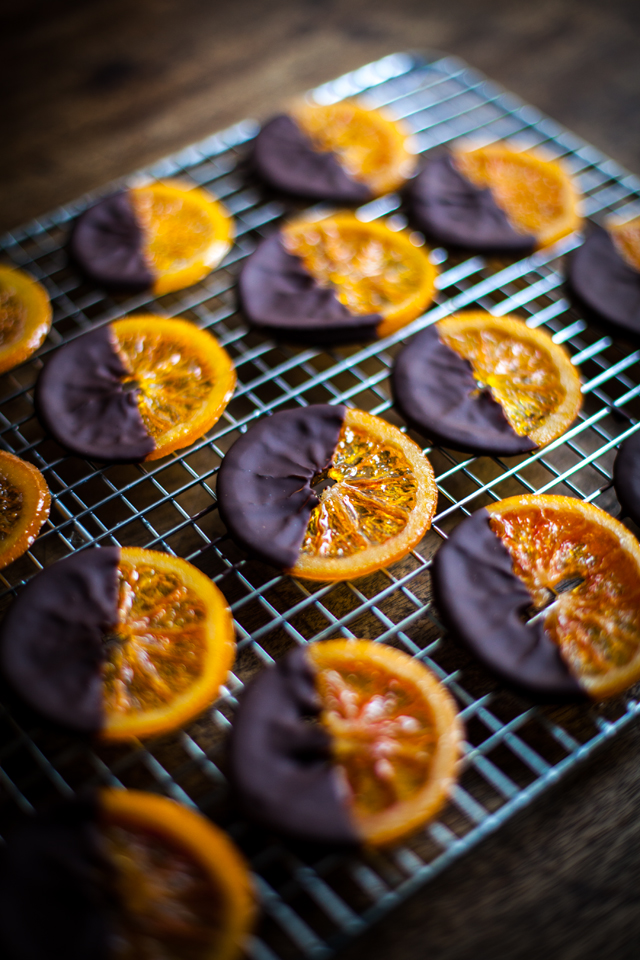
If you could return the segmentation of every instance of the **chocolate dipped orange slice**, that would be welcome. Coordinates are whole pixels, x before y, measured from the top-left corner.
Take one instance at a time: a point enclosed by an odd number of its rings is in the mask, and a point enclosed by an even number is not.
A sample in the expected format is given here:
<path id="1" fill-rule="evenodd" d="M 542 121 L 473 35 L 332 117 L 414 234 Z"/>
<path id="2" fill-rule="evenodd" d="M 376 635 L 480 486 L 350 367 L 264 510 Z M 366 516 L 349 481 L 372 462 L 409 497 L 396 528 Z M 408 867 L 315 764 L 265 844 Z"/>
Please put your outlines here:
<path id="1" fill-rule="evenodd" d="M 535 494 L 509 498 L 481 509 L 460 523 L 437 553 L 433 568 L 435 594 L 441 613 L 454 634 L 466 643 L 488 667 L 517 687 L 539 698 L 601 699 L 615 695 L 640 679 L 640 544 L 622 524 L 594 505 L 569 497 Z"/>
<path id="2" fill-rule="evenodd" d="M 396 404 L 407 421 L 417 430 L 440 444 L 479 454 L 510 455 L 526 452 L 547 444 L 560 435 L 571 425 L 581 407 L 582 397 L 579 375 L 567 352 L 544 331 L 532 328 L 516 316 L 495 317 L 487 312 L 469 311 L 453 315 L 421 331 L 405 346 L 396 359 L 392 375 L 392 388 Z"/>
<path id="3" fill-rule="evenodd" d="M 295 105 L 289 113 L 276 116 L 264 125 L 256 138 L 253 155 L 254 166 L 261 177 L 270 185 L 281 191 L 318 200 L 329 200 L 342 203 L 362 203 L 399 188 L 412 173 L 415 166 L 415 158 L 408 148 L 408 137 L 401 124 L 389 119 L 379 111 L 364 108 L 353 101 L 344 101 L 330 105 L 320 105 L 306 101 Z"/>
<path id="4" fill-rule="evenodd" d="M 393 647 L 365 640 L 335 640 L 315 644 L 293 651 L 259 675 L 244 692 L 234 723 L 230 756 L 233 779 L 247 815 L 281 832 L 311 840 L 345 844 L 388 845 L 414 832 L 441 809 L 454 782 L 461 745 L 461 727 L 452 697 L 424 665 Z"/>
<path id="5" fill-rule="evenodd" d="M 302 217 L 292 221 L 263 242 L 248 259 L 241 273 L 239 287 L 242 307 L 253 326 L 269 334 L 295 340 L 319 343 L 340 343 L 387 336 L 417 317 L 433 300 L 437 270 L 429 259 L 426 248 L 416 245 L 413 235 L 405 231 L 395 231 L 383 222 L 361 222 L 353 214 L 343 212 L 321 219 Z"/>
<path id="6" fill-rule="evenodd" d="M 283 411 L 261 420 L 232 446 L 221 465 L 217 486 L 219 509 L 231 536 L 253 556 L 305 579 L 340 580 L 366 575 L 405 556 L 423 537 L 435 512 L 437 493 L 432 467 L 417 445 L 391 424 L 368 413 L 339 406 L 313 405 L 305 408 Z"/>
<path id="7" fill-rule="evenodd" d="M 134 315 L 85 334 L 59 348 L 51 357 L 39 377 L 35 397 L 39 417 L 55 439 L 74 453 L 93 459 L 118 462 L 154 460 L 193 443 L 215 424 L 224 410 L 235 388 L 236 377 L 231 359 L 211 334 L 186 321 L 150 315 Z"/>
<path id="8" fill-rule="evenodd" d="M 158 181 L 144 186 L 134 187 L 105 198 L 84 212 L 75 223 L 70 240 L 71 254 L 86 275 L 95 282 L 110 289 L 129 291 L 150 290 L 158 296 L 192 285 L 201 280 L 220 263 L 230 248 L 233 235 L 233 223 L 225 208 L 205 190 L 179 181 Z"/>
<path id="9" fill-rule="evenodd" d="M 5 675 L 27 703 L 47 717 L 68 728 L 93 733 L 112 741 L 162 734 L 188 722 L 214 701 L 233 661 L 235 646 L 232 621 L 223 596 L 208 578 L 188 562 L 168 554 L 135 548 L 104 547 L 78 552 L 44 569 L 23 588 L 6 615 L 0 631 L 0 657 Z"/>

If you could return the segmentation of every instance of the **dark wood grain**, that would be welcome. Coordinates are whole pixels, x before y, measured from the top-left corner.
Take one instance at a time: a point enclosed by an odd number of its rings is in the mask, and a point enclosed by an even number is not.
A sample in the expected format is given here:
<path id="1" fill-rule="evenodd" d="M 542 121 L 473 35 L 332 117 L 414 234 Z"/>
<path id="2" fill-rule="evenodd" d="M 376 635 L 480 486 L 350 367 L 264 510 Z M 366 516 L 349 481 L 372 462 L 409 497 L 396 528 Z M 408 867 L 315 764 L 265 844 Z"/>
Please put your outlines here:
<path id="1" fill-rule="evenodd" d="M 262 118 L 299 91 L 395 50 L 435 47 L 458 55 L 581 134 L 635 172 L 640 172 L 640 4 L 635 0 L 543 0 L 528 4 L 504 0 L 395 0 L 236 0 L 228 3 L 205 0 L 18 0 L 6 4 L 0 67 L 3 75 L 0 124 L 4 134 L 0 171 L 0 227 L 8 228 L 248 115 Z M 639 954 L 640 730 L 634 729 L 578 774 L 392 914 L 344 954 L 345 960 L 419 960 L 465 960 L 469 958 L 636 958 Z"/>

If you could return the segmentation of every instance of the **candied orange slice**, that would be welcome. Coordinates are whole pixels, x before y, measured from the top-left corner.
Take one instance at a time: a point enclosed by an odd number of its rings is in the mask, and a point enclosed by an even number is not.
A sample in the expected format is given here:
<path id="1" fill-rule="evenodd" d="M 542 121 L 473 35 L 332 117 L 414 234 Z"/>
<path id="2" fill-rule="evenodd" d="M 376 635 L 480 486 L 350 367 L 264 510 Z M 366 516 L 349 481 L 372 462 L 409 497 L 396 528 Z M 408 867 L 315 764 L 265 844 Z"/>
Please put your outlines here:
<path id="1" fill-rule="evenodd" d="M 233 235 L 233 221 L 223 205 L 202 189 L 175 181 L 167 182 L 160 181 L 142 187 L 132 188 L 130 194 L 132 205 L 143 232 L 145 257 L 155 277 L 153 292 L 159 296 L 197 283 L 219 264 L 230 248 Z"/>
<path id="2" fill-rule="evenodd" d="M 119 354 L 130 375 L 128 382 L 138 387 L 137 400 L 144 426 L 155 441 L 156 447 L 145 459 L 154 461 L 176 449 L 190 445 L 214 425 L 222 414 L 235 388 L 236 374 L 230 357 L 211 334 L 184 320 L 165 318 L 153 315 L 136 315 L 113 322 L 111 327 Z"/>
<path id="3" fill-rule="evenodd" d="M 350 213 L 340 213 L 321 220 L 300 218 L 287 224 L 283 230 L 285 246 L 288 252 L 301 258 L 306 268 L 321 286 L 334 286 L 337 297 L 351 312 L 358 315 L 381 314 L 383 318 L 377 329 L 377 335 L 383 338 L 408 323 L 424 311 L 433 298 L 437 269 L 430 261 L 425 247 L 416 246 L 407 231 L 393 231 L 384 222 L 363 223 Z"/>
<path id="4" fill-rule="evenodd" d="M 364 411 L 348 409 L 331 466 L 311 484 L 321 490 L 319 503 L 312 511 L 297 563 L 290 573 L 309 579 L 338 580 L 358 577 L 379 569 L 405 556 L 421 539 L 431 523 L 437 505 L 437 490 L 431 465 L 418 446 L 393 425 Z"/>
<path id="5" fill-rule="evenodd" d="M 366 640 L 339 640 L 310 644 L 308 653 L 317 671 L 316 686 L 322 705 L 321 721 L 331 736 L 333 759 L 341 773 L 352 817 L 361 838 L 370 845 L 381 846 L 398 840 L 414 831 L 440 810 L 454 781 L 461 744 L 462 731 L 453 699 L 446 689 L 421 662 L 387 645 Z"/>
<path id="6" fill-rule="evenodd" d="M 24 272 L 4 265 L 0 265 L 0 373 L 7 371 L 30 357 L 44 341 L 51 327 L 52 311 L 49 297 L 43 286 Z"/>
<path id="7" fill-rule="evenodd" d="M 616 248 L 625 261 L 634 269 L 640 272 L 640 216 L 631 220 L 620 223 L 609 221 L 607 227 Z"/>
<path id="8" fill-rule="evenodd" d="M 540 447 L 562 434 L 574 420 L 581 406 L 582 398 L 579 375 L 567 352 L 542 330 L 530 328 L 519 318 L 509 315 L 498 317 L 478 310 L 453 315 L 437 323 L 438 336 L 442 342 L 470 363 L 479 389 L 489 389 L 494 399 L 500 404 L 509 423 L 519 436 L 527 436 Z"/>
<path id="9" fill-rule="evenodd" d="M 407 148 L 408 132 L 403 129 L 402 125 L 387 118 L 379 111 L 364 108 L 351 101 L 343 101 L 332 105 L 316 105 L 306 102 L 296 105 L 292 112 L 293 117 L 299 126 L 310 138 L 318 150 L 331 152 L 336 155 L 342 167 L 354 179 L 367 185 L 374 197 L 398 189 L 413 172 L 416 162 L 415 157 Z"/>
<path id="10" fill-rule="evenodd" d="M 491 528 L 500 538 L 512 557 L 514 573 L 523 581 L 532 596 L 534 607 L 543 614 L 545 630 L 558 646 L 565 662 L 583 688 L 595 699 L 601 699 L 620 692 L 640 679 L 640 544 L 624 525 L 593 505 L 570 497 L 546 495 L 526 495 L 506 499 L 488 507 Z"/>
<path id="11" fill-rule="evenodd" d="M 468 150 L 458 150 L 454 152 L 455 163 L 461 173 L 476 186 L 490 189 L 494 201 L 507 215 L 514 229 L 524 234 L 535 236 L 538 248 L 548 246 L 579 227 L 581 220 L 578 210 L 579 196 L 571 179 L 559 163 L 527 151 L 518 151 L 503 143 L 499 143 Z"/>
<path id="12" fill-rule="evenodd" d="M 39 470 L 31 464 L 9 453 L 0 450 L 0 568 L 3 568 L 19 557 L 31 546 L 49 515 L 50 507 L 50 493 L 44 478 Z"/>
<path id="13" fill-rule="evenodd" d="M 120 740 L 165 733 L 190 720 L 214 701 L 233 661 L 235 649 L 232 619 L 223 596 L 210 579 L 188 562 L 168 554 L 137 548 L 123 548 L 118 566 L 117 621 L 105 641 L 106 660 L 103 673 L 105 721 L 102 736 L 108 740 Z"/>
<path id="14" fill-rule="evenodd" d="M 247 865 L 240 853 L 223 832 L 200 814 L 164 797 L 140 791 L 104 789 L 99 792 L 99 826 L 104 852 L 112 867 L 111 883 L 115 889 L 115 908 L 111 918 L 115 933 L 112 951 L 116 960 L 144 960 L 154 958 L 165 960 L 231 960 L 241 951 L 243 940 L 251 929 L 255 913 L 254 895 Z"/>

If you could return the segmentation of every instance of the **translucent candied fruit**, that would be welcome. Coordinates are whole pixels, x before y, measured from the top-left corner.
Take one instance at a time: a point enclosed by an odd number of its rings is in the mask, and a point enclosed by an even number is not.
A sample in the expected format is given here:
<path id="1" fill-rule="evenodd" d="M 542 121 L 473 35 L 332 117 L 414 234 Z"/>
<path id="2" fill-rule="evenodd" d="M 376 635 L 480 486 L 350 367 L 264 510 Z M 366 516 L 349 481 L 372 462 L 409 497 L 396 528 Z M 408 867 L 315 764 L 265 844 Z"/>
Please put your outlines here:
<path id="1" fill-rule="evenodd" d="M 205 629 L 206 607 L 196 594 L 177 576 L 149 565 L 132 565 L 122 561 L 118 570 L 118 621 L 106 643 L 107 659 L 104 670 L 104 689 L 108 712 L 121 714 L 151 709 L 173 701 L 179 694 L 188 689 L 203 672 L 206 650 Z"/>
<path id="2" fill-rule="evenodd" d="M 188 265 L 210 245 L 212 238 L 212 228 L 211 221 L 206 212 L 191 201 L 188 192 L 177 191 L 169 192 L 140 188 L 131 192 L 132 199 L 139 222 L 143 225 L 146 254 L 157 275 L 162 275 Z"/>
<path id="3" fill-rule="evenodd" d="M 488 325 L 486 329 L 469 329 L 448 333 L 438 332 L 441 341 L 460 356 L 469 361 L 480 389 L 489 388 L 494 398 L 502 407 L 508 421 L 518 436 L 527 436 L 553 412 L 559 407 L 566 394 L 556 367 L 546 353 L 530 341 L 525 341 Z"/>
<path id="4" fill-rule="evenodd" d="M 614 243 L 618 251 L 628 264 L 636 270 L 640 272 L 640 216 L 623 224 L 616 225 L 611 228 L 611 235 Z"/>
<path id="5" fill-rule="evenodd" d="M 640 581 L 636 564 L 612 531 L 588 520 L 578 512 L 543 510 L 537 506 L 522 506 L 516 510 L 492 513 L 490 525 L 511 554 L 516 575 L 520 577 L 532 595 L 534 607 L 540 610 L 548 609 L 544 617 L 545 629 L 562 650 L 565 659 L 578 676 L 605 674 L 611 666 L 624 666 L 636 655 L 640 638 Z"/>
<path id="6" fill-rule="evenodd" d="M 344 557 L 352 555 L 373 544 L 383 543 L 403 530 L 416 503 L 417 484 L 409 463 L 400 451 L 373 438 L 364 432 L 344 425 L 335 452 L 333 465 L 317 481 L 333 481 L 333 485 L 325 487 L 320 495 L 320 502 L 312 512 L 302 546 L 302 553 L 330 557 Z"/>
<path id="7" fill-rule="evenodd" d="M 9 346 L 19 339 L 27 323 L 27 308 L 22 300 L 11 286 L 2 284 L 0 288 L 0 348 Z"/>
<path id="8" fill-rule="evenodd" d="M 5 477 L 0 472 L 0 546 L 11 534 L 21 519 L 24 498 L 22 492 L 17 488 Z"/>
<path id="9" fill-rule="evenodd" d="M 318 671 L 316 683 L 323 707 L 322 721 L 331 735 L 334 760 L 342 772 L 349 789 L 351 805 L 356 818 L 378 813 L 413 797 L 428 779 L 436 744 L 436 736 L 433 718 L 423 696 L 409 680 L 396 678 L 378 665 L 355 660 Z"/>

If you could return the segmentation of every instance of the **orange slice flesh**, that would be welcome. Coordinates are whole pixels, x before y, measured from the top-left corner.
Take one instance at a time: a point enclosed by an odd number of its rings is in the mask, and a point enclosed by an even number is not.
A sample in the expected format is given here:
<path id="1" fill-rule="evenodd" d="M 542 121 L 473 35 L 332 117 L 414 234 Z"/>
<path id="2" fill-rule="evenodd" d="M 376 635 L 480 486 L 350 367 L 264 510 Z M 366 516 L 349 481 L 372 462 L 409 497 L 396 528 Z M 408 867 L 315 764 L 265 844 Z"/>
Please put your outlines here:
<path id="1" fill-rule="evenodd" d="M 153 293 L 158 296 L 189 286 L 198 282 L 220 263 L 230 248 L 233 235 L 233 221 L 223 205 L 204 190 L 177 182 L 159 182 L 131 189 L 130 194 L 133 207 L 143 232 L 145 256 L 155 278 Z"/>
<path id="2" fill-rule="evenodd" d="M 455 151 L 454 156 L 459 171 L 476 186 L 490 189 L 494 201 L 507 215 L 513 227 L 521 233 L 535 236 L 538 248 L 548 246 L 580 227 L 581 218 L 578 213 L 579 196 L 570 178 L 559 164 L 526 151 L 517 151 L 504 144 L 495 144 L 474 149 Z"/>
<path id="3" fill-rule="evenodd" d="M 111 918 L 115 929 L 113 956 L 119 960 L 231 960 L 239 954 L 244 939 L 251 928 L 255 913 L 254 898 L 248 869 L 239 852 L 223 832 L 199 814 L 164 797 L 139 791 L 104 789 L 99 793 L 99 826 L 104 852 L 113 868 L 112 877 L 117 905 Z"/>
<path id="4" fill-rule="evenodd" d="M 437 502 L 437 489 L 430 463 L 416 444 L 393 425 L 364 411 L 348 409 L 337 446 L 332 466 L 314 481 L 333 481 L 320 493 L 320 501 L 311 514 L 297 563 L 290 573 L 307 579 L 340 580 L 362 576 L 398 560 L 415 547 L 431 524 Z"/>
<path id="5" fill-rule="evenodd" d="M 420 315 L 433 299 L 437 271 L 424 247 L 416 246 L 405 231 L 394 231 L 381 222 L 362 223 L 352 214 L 341 213 L 315 222 L 302 218 L 288 224 L 283 230 L 286 250 L 302 259 L 305 267 L 321 286 L 334 286 L 337 297 L 353 313 L 359 315 L 376 313 L 384 318 L 377 328 L 377 335 L 384 338 Z"/>
<path id="6" fill-rule="evenodd" d="M 339 769 L 357 831 L 364 841 L 375 846 L 386 845 L 411 833 L 436 814 L 444 804 L 454 779 L 461 746 L 461 729 L 453 699 L 445 688 L 422 663 L 387 645 L 364 640 L 337 640 L 309 645 L 308 653 L 317 671 L 316 685 L 323 708 L 321 720 L 331 737 L 334 762 Z"/>
<path id="7" fill-rule="evenodd" d="M 52 311 L 49 297 L 44 287 L 24 272 L 4 265 L 0 265 L 0 373 L 6 372 L 25 360 L 33 354 L 44 341 L 51 327 Z"/>
<path id="8" fill-rule="evenodd" d="M 35 466 L 7 452 L 0 451 L 0 568 L 3 568 L 19 557 L 31 546 L 49 515 L 50 507 L 50 493 L 43 476 Z"/>
<path id="9" fill-rule="evenodd" d="M 634 269 L 640 272 L 640 216 L 623 223 L 616 223 L 608 222 L 607 228 L 618 251 L 625 261 Z"/>
<path id="10" fill-rule="evenodd" d="M 183 320 L 165 318 L 153 315 L 135 315 L 110 324 L 119 355 L 130 374 L 128 381 L 138 386 L 137 401 L 144 426 L 155 441 L 156 447 L 145 459 L 154 461 L 177 449 L 190 445 L 214 425 L 222 414 L 235 388 L 236 374 L 230 357 L 212 335 Z"/>
<path id="11" fill-rule="evenodd" d="M 539 446 L 549 443 L 564 432 L 578 415 L 582 401 L 580 378 L 565 349 L 556 343 L 543 330 L 530 328 L 516 316 L 494 317 L 486 312 L 470 311 L 451 316 L 437 323 L 438 336 L 443 343 L 469 362 L 480 389 L 490 389 L 493 398 L 500 404 L 509 423 L 519 436 L 527 436 Z"/>
<path id="12" fill-rule="evenodd" d="M 331 152 L 336 155 L 343 168 L 353 179 L 365 183 L 370 189 L 374 197 L 398 189 L 413 172 L 416 163 L 415 156 L 407 150 L 407 134 L 399 123 L 390 120 L 377 111 L 364 108 L 349 100 L 325 106 L 304 103 L 297 105 L 291 113 L 302 130 L 309 136 L 318 150 Z"/>
<path id="13" fill-rule="evenodd" d="M 121 740 L 160 734 L 174 729 L 196 716 L 215 700 L 234 659 L 235 645 L 232 619 L 223 596 L 211 580 L 188 562 L 168 554 L 137 548 L 123 548 L 118 567 L 118 619 L 105 643 L 106 660 L 103 673 L 105 720 L 102 736 L 108 740 Z"/>
<path id="14" fill-rule="evenodd" d="M 545 630 L 559 647 L 563 658 L 578 681 L 594 699 L 601 699 L 620 692 L 640 678 L 640 544 L 622 524 L 597 507 L 573 498 L 547 495 L 528 495 L 509 498 L 486 508 L 491 515 L 490 524 L 511 555 L 515 574 L 522 580 L 532 595 L 534 607 L 543 612 Z"/>

